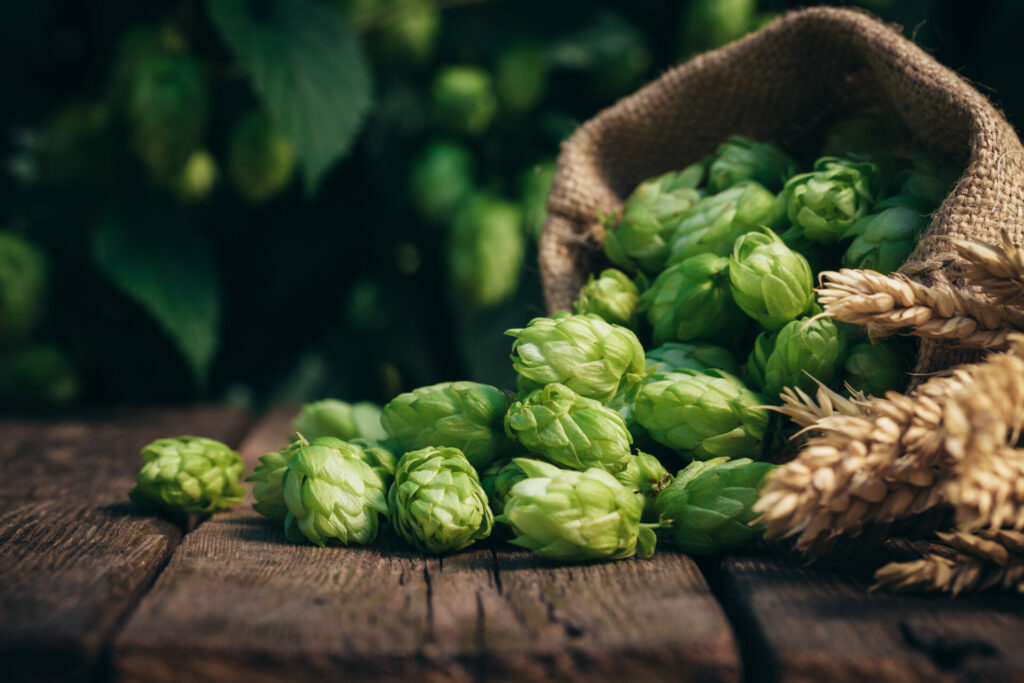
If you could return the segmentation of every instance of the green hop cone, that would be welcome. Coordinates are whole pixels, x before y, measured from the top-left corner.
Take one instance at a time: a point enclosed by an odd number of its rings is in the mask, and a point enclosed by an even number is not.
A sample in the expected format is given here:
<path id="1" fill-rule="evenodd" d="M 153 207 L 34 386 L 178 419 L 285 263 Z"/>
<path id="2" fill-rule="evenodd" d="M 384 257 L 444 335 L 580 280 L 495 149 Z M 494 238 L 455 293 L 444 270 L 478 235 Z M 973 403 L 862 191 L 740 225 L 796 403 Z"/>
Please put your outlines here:
<path id="1" fill-rule="evenodd" d="M 732 352 L 713 344 L 668 342 L 656 348 L 646 351 L 647 368 L 654 371 L 648 381 L 662 379 L 666 373 L 677 372 L 681 370 L 689 370 L 704 371 L 714 369 L 720 369 L 733 374 L 738 373 L 738 366 Z"/>
<path id="2" fill-rule="evenodd" d="M 861 391 L 870 396 L 884 397 L 887 391 L 903 391 L 908 381 L 908 368 L 903 355 L 890 344 L 882 343 L 876 345 L 863 343 L 855 345 L 850 348 L 844 365 L 845 373 L 844 381 L 855 390 Z"/>
<path id="3" fill-rule="evenodd" d="M 526 247 L 522 224 L 522 212 L 517 205 L 480 193 L 471 197 L 458 208 L 452 222 L 447 249 L 447 262 L 449 275 L 456 290 L 479 309 L 492 308 L 514 295 L 518 286 Z"/>
<path id="4" fill-rule="evenodd" d="M 264 202 L 286 189 L 294 175 L 296 160 L 295 152 L 291 143 L 268 117 L 258 110 L 251 110 L 239 119 L 232 130 L 228 147 L 228 174 L 234 186 L 242 196 L 252 203 Z"/>
<path id="5" fill-rule="evenodd" d="M 217 163 L 211 154 L 205 149 L 197 149 L 190 154 L 183 167 L 171 186 L 176 195 L 184 202 L 199 202 L 209 195 L 217 181 L 219 173 Z"/>
<path id="6" fill-rule="evenodd" d="M 545 161 L 537 164 L 521 174 L 519 183 L 520 194 L 526 232 L 535 239 L 539 239 L 547 218 L 547 202 L 554 179 L 556 165 L 554 161 Z"/>
<path id="7" fill-rule="evenodd" d="M 633 332 L 624 327 L 611 324 L 594 315 L 568 315 L 557 318 L 533 318 L 526 327 L 507 330 L 506 334 L 515 338 L 511 356 L 521 389 L 533 390 L 555 383 L 563 384 L 578 394 L 606 403 L 619 396 L 628 401 L 635 395 L 646 372 L 643 348 Z"/>
<path id="8" fill-rule="evenodd" d="M 284 526 L 286 535 L 291 542 L 307 541 L 322 547 L 328 542 L 366 545 L 377 537 L 380 516 L 388 511 L 385 495 L 386 489 L 378 474 L 364 461 L 360 447 L 328 437 L 298 447 L 288 461 L 283 480 L 283 496 L 287 511 Z"/>
<path id="9" fill-rule="evenodd" d="M 484 132 L 489 126 L 497 111 L 497 102 L 491 77 L 485 70 L 474 66 L 451 66 L 443 69 L 436 77 L 432 87 L 432 98 L 435 118 L 441 126 L 454 132 L 475 135 Z"/>
<path id="10" fill-rule="evenodd" d="M 636 284 L 624 273 L 616 269 L 605 269 L 596 279 L 592 274 L 587 284 L 583 287 L 574 304 L 576 313 L 581 314 L 591 313 L 599 316 L 608 322 L 635 329 L 639 300 L 639 291 Z"/>
<path id="11" fill-rule="evenodd" d="M 77 398 L 80 390 L 80 382 L 74 366 L 63 350 L 51 344 L 32 344 L 9 350 L 0 349 L 0 403 L 23 407 L 34 405 L 59 405 L 68 403 Z"/>
<path id="12" fill-rule="evenodd" d="M 130 493 L 131 500 L 137 504 L 154 506 L 168 513 L 187 514 L 206 514 L 233 507 L 245 497 L 245 489 L 239 483 L 245 467 L 240 455 L 221 442 L 202 437 L 183 436 L 155 440 L 140 451 L 144 462 L 137 479 L 137 485 Z"/>
<path id="13" fill-rule="evenodd" d="M 505 503 L 513 486 L 520 481 L 528 477 L 524 470 L 512 459 L 504 461 L 494 462 L 480 475 L 480 482 L 486 494 L 492 510 L 496 515 L 503 512 Z"/>
<path id="14" fill-rule="evenodd" d="M 904 179 L 900 190 L 900 194 L 920 200 L 926 208 L 938 207 L 960 176 L 962 169 L 950 164 L 943 163 L 917 151 L 911 153 L 913 168 Z"/>
<path id="15" fill-rule="evenodd" d="M 393 480 L 397 465 L 397 459 L 393 451 L 384 445 L 374 440 L 365 438 L 355 438 L 348 440 L 350 444 L 359 447 L 362 451 L 361 459 L 369 465 L 378 475 L 386 488 Z"/>
<path id="16" fill-rule="evenodd" d="M 683 215 L 700 200 L 700 195 L 696 188 L 704 176 L 705 166 L 699 163 L 677 172 L 671 172 L 641 183 L 624 203 L 621 214 L 610 216 L 606 221 L 605 254 L 612 263 L 631 271 L 639 269 L 651 274 L 659 272 L 663 269 L 669 254 L 668 241 L 675 232 Z"/>
<path id="17" fill-rule="evenodd" d="M 748 361 L 748 374 L 752 385 L 772 401 L 776 400 L 784 387 L 795 387 L 812 394 L 816 389 L 815 378 L 828 386 L 840 375 L 846 355 L 848 342 L 845 334 L 826 316 L 793 320 L 772 336 L 762 333 L 755 342 L 755 347 Z"/>
<path id="18" fill-rule="evenodd" d="M 642 516 L 642 521 L 656 521 L 655 502 L 662 491 L 672 482 L 673 478 L 657 458 L 652 455 L 639 451 L 636 455 L 630 456 L 627 467 L 616 475 L 617 480 L 640 497 L 644 504 Z"/>
<path id="19" fill-rule="evenodd" d="M 388 492 L 389 517 L 393 527 L 400 536 L 423 552 L 438 554 L 457 551 L 489 536 L 493 525 L 493 515 L 475 469 L 459 449 L 448 447 L 429 447 L 406 453 L 399 461 L 394 481 Z"/>
<path id="20" fill-rule="evenodd" d="M 695 256 L 669 267 L 660 274 L 640 298 L 640 307 L 645 313 L 653 331 L 653 342 L 658 345 L 673 341 L 688 341 L 698 339 L 713 339 L 724 331 L 741 329 L 747 325 L 746 317 L 734 301 L 729 288 L 729 259 L 709 253 Z"/>
<path id="21" fill-rule="evenodd" d="M 47 275 L 47 264 L 43 253 L 28 242 L 8 232 L 0 232 L 0 347 L 16 345 L 27 339 L 35 329 L 43 312 Z"/>
<path id="22" fill-rule="evenodd" d="M 893 197 L 877 204 L 875 212 L 860 219 L 848 230 L 844 237 L 853 239 L 843 256 L 843 267 L 874 270 L 885 274 L 895 273 L 906 261 L 929 222 L 928 217 L 922 213 L 919 202 L 905 197 Z"/>
<path id="23" fill-rule="evenodd" d="M 755 27 L 757 19 L 757 0 L 695 0 L 690 3 L 682 17 L 682 55 L 688 56 L 716 48 L 733 41 L 743 36 Z"/>
<path id="24" fill-rule="evenodd" d="M 129 112 L 136 152 L 155 178 L 161 181 L 172 181 L 183 167 L 192 151 L 201 145 L 207 121 L 208 97 L 204 67 L 200 61 L 186 56 L 164 55 L 144 60 L 135 71 L 130 93 Z"/>
<path id="25" fill-rule="evenodd" d="M 493 386 L 465 381 L 442 383 L 424 387 L 397 396 L 383 408 L 381 423 L 387 434 L 402 452 L 414 451 L 431 446 L 446 446 L 458 448 L 475 468 L 484 469 L 492 460 L 503 458 L 512 445 L 505 435 L 503 421 L 509 406 L 509 400 L 501 390 Z"/>
<path id="26" fill-rule="evenodd" d="M 526 112 L 533 108 L 543 97 L 547 84 L 548 58 L 546 52 L 537 46 L 524 43 L 507 48 L 500 53 L 495 68 L 495 88 L 502 105 L 512 112 Z"/>
<path id="27" fill-rule="evenodd" d="M 776 330 L 807 312 L 814 300 L 813 277 L 808 261 L 800 254 L 790 249 L 774 232 L 767 228 L 761 228 L 759 232 L 749 232 L 735 241 L 728 271 L 732 298 L 742 310 L 769 330 Z"/>
<path id="28" fill-rule="evenodd" d="M 581 470 L 596 467 L 614 473 L 621 471 L 629 460 L 632 437 L 622 416 L 616 411 L 595 400 L 583 397 L 562 384 L 550 384 L 543 388 L 532 392 L 522 400 L 514 402 L 505 417 L 504 423 L 507 434 L 528 450 L 541 455 L 555 463 L 573 469 Z"/>
<path id="29" fill-rule="evenodd" d="M 259 463 L 245 480 L 253 483 L 254 509 L 260 514 L 272 520 L 283 523 L 287 517 L 288 509 L 285 503 L 283 483 L 288 463 L 299 449 L 309 445 L 304 438 L 291 443 L 278 451 L 267 453 L 259 458 Z"/>
<path id="30" fill-rule="evenodd" d="M 759 515 L 752 510 L 769 473 L 775 467 L 769 463 L 757 462 L 744 458 L 730 461 L 725 457 L 713 460 L 692 463 L 678 473 L 677 478 L 656 498 L 655 507 L 661 521 L 671 522 L 670 535 L 678 549 L 689 554 L 706 554 L 735 550 L 761 538 L 763 534 L 763 526 L 749 524 Z"/>
<path id="31" fill-rule="evenodd" d="M 680 263 L 694 256 L 709 253 L 725 257 L 731 252 L 735 240 L 742 235 L 762 225 L 776 226 L 781 216 L 782 204 L 775 195 L 756 182 L 745 181 L 701 200 L 683 215 L 671 239 L 668 264 Z"/>
<path id="32" fill-rule="evenodd" d="M 368 46 L 373 54 L 392 64 L 421 64 L 433 54 L 441 21 L 440 13 L 433 0 L 349 0 L 348 5 L 350 21 L 358 29 L 365 27 Z"/>
<path id="33" fill-rule="evenodd" d="M 565 562 L 629 558 L 636 554 L 649 558 L 654 552 L 655 539 L 652 529 L 640 525 L 643 504 L 640 498 L 605 471 L 595 468 L 582 471 L 563 470 L 544 462 L 523 458 L 513 459 L 529 477 L 513 485 L 498 521 L 510 525 L 515 536 L 511 542 L 548 559 Z"/>
<path id="34" fill-rule="evenodd" d="M 794 176 L 787 182 L 783 192 L 789 220 L 802 231 L 807 238 L 823 244 L 832 244 L 838 241 L 851 226 L 871 209 L 879 179 L 879 169 L 875 164 L 868 162 L 859 162 L 831 157 L 823 157 L 816 162 L 812 172 Z"/>
<path id="35" fill-rule="evenodd" d="M 363 438 L 381 441 L 388 437 L 381 424 L 381 409 L 369 402 L 360 402 L 352 404 L 335 399 L 325 399 L 303 405 L 292 423 L 292 430 L 311 441 L 321 437 L 328 436 L 347 441 L 356 438 Z"/>
<path id="36" fill-rule="evenodd" d="M 758 406 L 764 405 L 764 399 L 750 390 L 737 378 L 722 371 L 710 371 L 706 374 L 694 371 L 683 371 L 667 375 L 665 379 L 644 385 L 635 404 L 635 418 L 647 430 L 653 439 L 687 457 L 703 460 L 721 456 L 732 457 L 759 456 L 769 420 L 768 412 Z"/>
<path id="37" fill-rule="evenodd" d="M 787 179 L 795 173 L 797 166 L 793 160 L 774 144 L 765 142 L 758 142 L 742 136 L 732 136 L 718 148 L 716 155 L 709 168 L 709 190 L 716 193 L 728 189 L 743 181 L 751 180 L 759 183 L 772 192 L 780 192 Z"/>
<path id="38" fill-rule="evenodd" d="M 470 151 L 463 146 L 445 141 L 437 141 L 430 144 L 414 162 L 412 170 L 411 192 L 413 201 L 420 215 L 428 221 L 439 222 L 447 220 L 460 202 L 472 192 L 474 180 L 474 160 Z"/>

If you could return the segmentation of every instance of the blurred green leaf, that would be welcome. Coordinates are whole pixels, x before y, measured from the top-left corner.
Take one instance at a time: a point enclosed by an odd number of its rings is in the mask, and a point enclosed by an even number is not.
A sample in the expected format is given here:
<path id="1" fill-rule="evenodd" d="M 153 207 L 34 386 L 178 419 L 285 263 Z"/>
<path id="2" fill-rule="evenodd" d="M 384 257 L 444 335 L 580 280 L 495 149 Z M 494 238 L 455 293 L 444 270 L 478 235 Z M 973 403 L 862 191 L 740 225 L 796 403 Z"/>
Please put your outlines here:
<path id="1" fill-rule="evenodd" d="M 209 0 L 209 12 L 211 19 L 250 77 L 253 86 L 284 133 L 293 143 L 302 167 L 307 195 L 312 195 L 327 170 L 349 149 L 372 104 L 371 75 L 358 43 L 339 11 L 327 5 L 306 0 L 267 0 L 254 4 L 242 0 Z"/>
<path id="2" fill-rule="evenodd" d="M 111 281 L 139 304 L 158 322 L 174 341 L 192 370 L 198 383 L 203 383 L 218 342 L 218 330 L 221 312 L 221 290 L 212 249 L 207 237 L 187 224 L 171 221 L 157 221 L 130 225 L 116 217 L 109 217 L 100 226 L 94 237 L 93 256 L 98 267 Z"/>

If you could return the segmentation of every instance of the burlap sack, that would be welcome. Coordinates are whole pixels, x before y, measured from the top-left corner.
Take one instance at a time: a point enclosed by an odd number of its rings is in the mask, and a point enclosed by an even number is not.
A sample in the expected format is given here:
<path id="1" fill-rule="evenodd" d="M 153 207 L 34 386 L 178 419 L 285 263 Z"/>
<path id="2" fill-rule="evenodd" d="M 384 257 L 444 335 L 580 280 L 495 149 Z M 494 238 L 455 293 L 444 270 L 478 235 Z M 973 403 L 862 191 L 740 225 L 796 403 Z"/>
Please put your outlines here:
<path id="1" fill-rule="evenodd" d="M 929 229 L 901 271 L 930 284 L 945 281 L 959 287 L 945 235 L 993 243 L 999 233 L 1009 233 L 1018 246 L 1024 239 L 1024 158 L 1019 138 L 1004 117 L 974 88 L 893 29 L 856 10 L 813 8 L 789 13 L 753 35 L 685 63 L 586 122 L 562 147 L 540 245 L 539 262 L 549 312 L 568 308 L 590 272 L 603 266 L 603 230 L 597 216 L 617 209 L 639 181 L 684 166 L 713 152 L 728 135 L 739 134 L 775 142 L 797 156 L 814 156 L 824 128 L 845 114 L 865 106 L 884 106 L 899 115 L 914 134 L 916 145 L 967 169 L 935 215 Z M 938 342 L 922 343 L 918 372 L 931 372 L 968 359 L 970 355 Z"/>

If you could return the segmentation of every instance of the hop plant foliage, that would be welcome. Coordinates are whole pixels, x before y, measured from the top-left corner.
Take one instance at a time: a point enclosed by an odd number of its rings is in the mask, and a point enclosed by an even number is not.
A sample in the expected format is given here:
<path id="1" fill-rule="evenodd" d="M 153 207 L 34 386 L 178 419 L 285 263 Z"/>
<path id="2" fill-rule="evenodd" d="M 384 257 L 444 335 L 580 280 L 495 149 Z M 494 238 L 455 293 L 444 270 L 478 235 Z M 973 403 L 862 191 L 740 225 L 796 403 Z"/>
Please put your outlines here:
<path id="1" fill-rule="evenodd" d="M 12 233 L 0 232 L 0 347 L 16 345 L 26 340 L 34 330 L 42 315 L 47 278 L 47 264 L 43 253 L 36 247 Z"/>
<path id="2" fill-rule="evenodd" d="M 591 313 L 599 316 L 608 322 L 635 329 L 639 303 L 639 291 L 637 285 L 624 273 L 616 269 L 605 269 L 596 278 L 592 275 L 581 291 L 574 305 L 576 313 L 581 314 Z"/>
<path id="3" fill-rule="evenodd" d="M 597 401 L 579 395 L 564 385 L 551 384 L 529 394 L 523 400 L 514 402 L 505 417 L 505 431 L 525 448 L 565 467 L 580 470 L 596 467 L 614 473 L 621 471 L 629 460 L 632 437 L 621 414 Z"/>
<path id="4" fill-rule="evenodd" d="M 498 521 L 510 525 L 515 536 L 511 542 L 546 558 L 564 562 L 579 562 L 602 559 L 620 559 L 638 555 L 649 558 L 653 553 L 655 542 L 653 531 L 640 525 L 643 504 L 640 498 L 603 470 L 594 468 L 583 471 L 564 470 L 540 461 L 517 457 L 514 461 L 528 476 L 513 486 Z"/>
<path id="5" fill-rule="evenodd" d="M 283 479 L 283 497 L 287 510 L 284 526 L 286 536 L 293 542 L 308 541 L 321 547 L 330 542 L 344 545 L 355 544 L 366 545 L 377 537 L 380 515 L 388 513 L 385 486 L 375 470 L 364 461 L 361 448 L 330 437 L 298 446 L 288 460 Z"/>
<path id="6" fill-rule="evenodd" d="M 395 478 L 388 492 L 388 507 L 391 524 L 399 535 L 423 552 L 438 554 L 457 551 L 489 536 L 492 529 L 494 518 L 476 471 L 459 449 L 448 447 L 429 447 L 406 453 L 398 463 Z"/>
<path id="7" fill-rule="evenodd" d="M 763 534 L 764 526 L 750 524 L 758 515 L 752 509 L 773 465 L 744 458 L 731 460 L 725 457 L 707 461 L 690 463 L 656 499 L 655 508 L 662 522 L 671 523 L 670 534 L 677 549 L 690 554 L 708 554 L 738 549 L 760 538 Z"/>
<path id="8" fill-rule="evenodd" d="M 360 402 L 352 404 L 336 399 L 325 399 L 303 405 L 292 423 L 292 431 L 311 441 L 323 437 L 334 437 L 346 441 L 359 438 L 381 441 L 387 438 L 387 434 L 381 424 L 381 409 L 369 402 Z"/>
<path id="9" fill-rule="evenodd" d="M 429 447 L 453 446 L 476 467 L 482 469 L 494 460 L 505 457 L 511 445 L 504 431 L 504 417 L 509 408 L 509 400 L 501 390 L 493 386 L 467 381 L 442 383 L 420 388 L 398 395 L 384 407 L 381 417 L 381 424 L 387 434 L 402 452 L 415 451 Z"/>
<path id="10" fill-rule="evenodd" d="M 809 264 L 803 256 L 789 248 L 774 232 L 767 228 L 763 228 L 758 232 L 747 233 L 735 241 L 728 271 L 732 296 L 735 302 L 742 310 L 769 330 L 776 330 L 807 312 L 814 300 L 812 274 Z"/>
<path id="11" fill-rule="evenodd" d="M 245 490 L 239 483 L 244 470 L 244 463 L 239 454 L 220 442 L 202 437 L 183 436 L 155 440 L 143 448 L 141 453 L 144 463 L 137 479 L 137 484 L 130 494 L 131 501 L 143 505 L 153 506 L 165 512 L 177 514 L 206 514 L 233 507 L 244 498 Z"/>
<path id="12" fill-rule="evenodd" d="M 518 206 L 497 198 L 481 194 L 470 197 L 457 211 L 452 222 L 447 251 L 448 270 L 455 290 L 479 309 L 492 308 L 511 297 L 517 289 L 525 252 L 522 212 Z"/>
<path id="13" fill-rule="evenodd" d="M 628 400 L 635 395 L 646 372 L 643 349 L 635 334 L 626 328 L 610 324 L 594 315 L 567 315 L 557 318 L 535 318 L 524 328 L 510 329 L 505 333 L 514 338 L 511 357 L 521 388 L 533 390 L 551 384 L 563 384 L 581 396 L 607 403 L 618 396 Z"/>

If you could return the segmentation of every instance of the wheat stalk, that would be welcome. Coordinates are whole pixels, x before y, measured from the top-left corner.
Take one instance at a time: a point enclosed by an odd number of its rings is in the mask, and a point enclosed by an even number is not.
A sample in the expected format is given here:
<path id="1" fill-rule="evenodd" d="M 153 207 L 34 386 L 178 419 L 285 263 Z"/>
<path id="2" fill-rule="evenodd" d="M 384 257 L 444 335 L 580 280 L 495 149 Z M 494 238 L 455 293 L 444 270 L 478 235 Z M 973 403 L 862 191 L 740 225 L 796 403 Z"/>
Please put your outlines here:
<path id="1" fill-rule="evenodd" d="M 782 406 L 762 406 L 766 409 L 771 410 L 787 416 L 797 425 L 805 428 L 810 427 L 823 418 L 838 414 L 843 415 L 864 415 L 870 412 L 868 400 L 864 394 L 847 385 L 848 397 L 830 389 L 816 378 L 812 378 L 818 386 L 814 398 L 798 387 L 785 387 L 780 395 Z"/>

